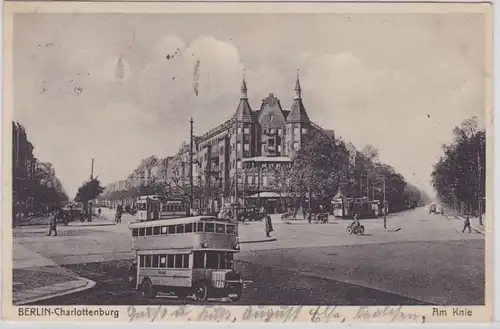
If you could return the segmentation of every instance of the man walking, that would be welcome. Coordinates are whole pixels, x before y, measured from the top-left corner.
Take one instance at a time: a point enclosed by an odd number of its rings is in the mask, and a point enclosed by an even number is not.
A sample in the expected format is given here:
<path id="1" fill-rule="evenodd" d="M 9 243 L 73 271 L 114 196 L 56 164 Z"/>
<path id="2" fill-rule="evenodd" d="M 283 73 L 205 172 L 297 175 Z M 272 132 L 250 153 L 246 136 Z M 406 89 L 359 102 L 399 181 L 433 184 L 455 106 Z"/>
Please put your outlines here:
<path id="1" fill-rule="evenodd" d="M 470 234 L 471 232 L 471 228 L 469 215 L 467 215 L 464 222 L 464 226 L 462 232 L 462 234 L 463 232 L 464 234 L 467 227 Z"/>
<path id="2" fill-rule="evenodd" d="M 50 221 L 50 225 L 49 232 L 47 236 L 51 236 L 52 234 L 52 232 L 54 232 L 54 236 L 57 236 L 57 221 L 59 217 L 59 210 L 56 208 L 55 208 L 52 215 L 51 216 Z"/>

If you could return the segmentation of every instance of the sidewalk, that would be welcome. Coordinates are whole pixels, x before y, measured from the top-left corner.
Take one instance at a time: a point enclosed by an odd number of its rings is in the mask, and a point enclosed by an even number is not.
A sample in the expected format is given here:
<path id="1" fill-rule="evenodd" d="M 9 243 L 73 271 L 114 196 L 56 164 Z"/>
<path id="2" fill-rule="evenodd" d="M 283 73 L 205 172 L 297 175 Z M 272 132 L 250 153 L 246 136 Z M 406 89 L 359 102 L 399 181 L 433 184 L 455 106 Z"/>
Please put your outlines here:
<path id="1" fill-rule="evenodd" d="M 478 217 L 470 217 L 471 228 L 478 233 L 485 235 L 484 224 L 484 217 L 483 220 L 483 226 L 480 225 Z M 461 216 L 455 216 L 455 217 L 463 222 L 465 219 L 465 217 Z"/>
<path id="2" fill-rule="evenodd" d="M 97 284 L 93 281 L 72 275 L 67 275 L 62 272 L 58 274 L 58 268 L 54 267 L 51 271 L 47 271 L 51 268 L 13 269 L 12 302 L 15 306 L 28 304 L 43 300 L 52 298 L 93 288 Z"/>
<path id="3" fill-rule="evenodd" d="M 97 215 L 92 218 L 92 222 L 82 222 L 78 219 L 75 219 L 69 222 L 67 226 L 70 227 L 93 226 L 100 226 L 117 225 L 114 221 L 107 218 L 108 217 L 102 216 Z M 17 225 L 13 228 L 32 227 L 39 226 L 45 227 L 49 227 L 50 217 L 33 217 L 25 219 L 21 222 L 17 223 Z M 65 227 L 64 223 L 58 223 L 58 227 Z"/>
<path id="4" fill-rule="evenodd" d="M 26 246 L 15 243 L 13 253 L 12 288 L 12 301 L 14 305 L 22 305 L 67 294 L 85 290 L 94 287 L 96 283 L 90 280 L 78 277 L 71 271 L 62 267 L 58 266 L 55 262 L 39 253 L 32 250 Z"/>
<path id="5" fill-rule="evenodd" d="M 116 224 L 113 220 L 103 216 L 95 216 L 92 218 L 92 222 L 81 222 L 78 220 L 73 221 L 68 223 L 68 227 L 72 227 L 91 226 L 105 226 L 116 225 Z M 61 224 L 59 225 L 63 225 L 65 224 Z"/>

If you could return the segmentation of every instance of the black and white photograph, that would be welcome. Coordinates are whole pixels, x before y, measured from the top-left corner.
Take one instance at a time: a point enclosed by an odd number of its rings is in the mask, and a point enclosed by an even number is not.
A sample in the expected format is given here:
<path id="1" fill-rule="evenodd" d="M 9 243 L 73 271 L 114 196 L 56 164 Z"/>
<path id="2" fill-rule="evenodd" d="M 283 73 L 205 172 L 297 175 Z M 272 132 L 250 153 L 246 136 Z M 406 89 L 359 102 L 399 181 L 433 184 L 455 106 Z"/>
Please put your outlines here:
<path id="1" fill-rule="evenodd" d="M 487 306 L 487 239 L 491 232 L 490 180 L 493 175 L 488 152 L 492 126 L 490 89 L 491 72 L 488 10 L 471 6 L 471 10 L 401 11 L 395 5 L 391 10 L 355 11 L 224 11 L 220 5 L 216 11 L 159 11 L 28 11 L 12 13 L 10 67 L 11 113 L 3 123 L 11 165 L 4 177 L 9 178 L 9 218 L 3 218 L 12 238 L 11 297 L 13 307 L 166 305 L 281 306 L 428 306 L 433 318 L 451 316 L 453 305 L 453 315 L 471 316 L 465 306 Z"/>

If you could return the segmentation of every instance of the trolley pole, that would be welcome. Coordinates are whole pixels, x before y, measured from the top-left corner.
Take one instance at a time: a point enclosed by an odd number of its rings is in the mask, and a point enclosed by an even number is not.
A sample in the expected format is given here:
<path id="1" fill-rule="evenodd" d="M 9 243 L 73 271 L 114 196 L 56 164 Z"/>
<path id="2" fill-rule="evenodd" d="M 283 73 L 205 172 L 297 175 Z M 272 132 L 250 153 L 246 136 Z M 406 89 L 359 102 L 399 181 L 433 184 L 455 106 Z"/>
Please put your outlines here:
<path id="1" fill-rule="evenodd" d="M 192 116 L 190 119 L 190 145 L 189 162 L 190 166 L 189 171 L 190 191 L 189 210 L 189 215 L 193 214 L 192 213 L 192 209 L 194 202 L 194 191 L 193 164 L 193 126 L 194 122 Z"/>

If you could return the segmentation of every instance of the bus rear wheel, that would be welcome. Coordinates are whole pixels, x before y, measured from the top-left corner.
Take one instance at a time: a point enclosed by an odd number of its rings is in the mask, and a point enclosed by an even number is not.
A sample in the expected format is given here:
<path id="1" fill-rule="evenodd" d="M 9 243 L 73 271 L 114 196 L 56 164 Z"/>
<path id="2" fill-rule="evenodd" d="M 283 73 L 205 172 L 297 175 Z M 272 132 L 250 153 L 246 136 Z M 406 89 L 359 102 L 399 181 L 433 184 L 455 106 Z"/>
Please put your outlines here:
<path id="1" fill-rule="evenodd" d="M 197 300 L 204 301 L 208 299 L 208 288 L 206 283 L 204 282 L 197 282 L 194 286 L 194 295 Z"/>
<path id="2" fill-rule="evenodd" d="M 145 279 L 142 284 L 141 287 L 141 292 L 143 297 L 148 298 L 155 298 L 157 294 L 157 293 L 154 288 L 150 279 Z"/>

